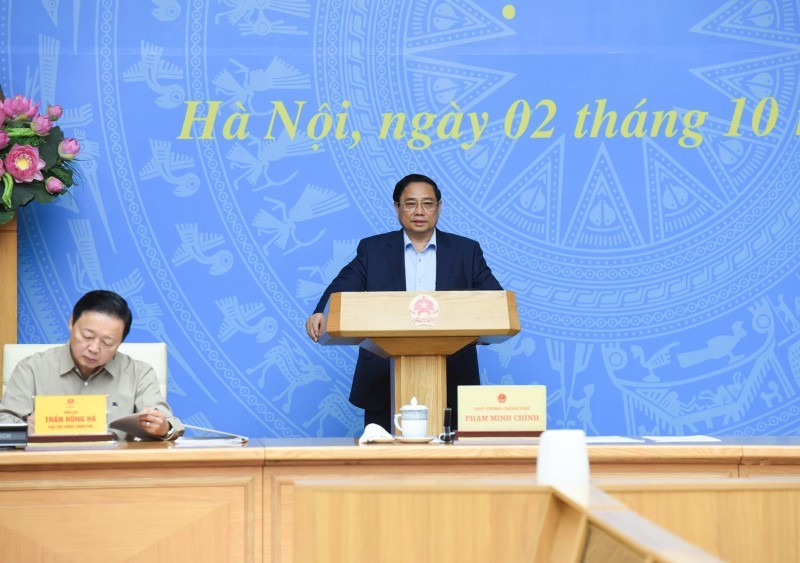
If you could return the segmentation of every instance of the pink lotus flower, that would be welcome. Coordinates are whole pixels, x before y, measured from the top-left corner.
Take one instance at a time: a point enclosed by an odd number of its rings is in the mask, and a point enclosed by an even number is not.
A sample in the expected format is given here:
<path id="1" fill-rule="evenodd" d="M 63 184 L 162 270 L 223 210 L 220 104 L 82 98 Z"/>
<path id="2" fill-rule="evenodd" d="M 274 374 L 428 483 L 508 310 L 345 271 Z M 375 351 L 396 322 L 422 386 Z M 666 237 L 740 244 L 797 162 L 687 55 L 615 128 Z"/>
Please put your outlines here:
<path id="1" fill-rule="evenodd" d="M 11 98 L 6 98 L 3 102 L 3 109 L 5 114 L 10 121 L 18 121 L 32 118 L 38 111 L 40 104 L 39 102 L 35 103 L 19 94 Z"/>
<path id="2" fill-rule="evenodd" d="M 22 182 L 26 183 L 35 180 L 43 180 L 43 176 L 41 171 L 46 165 L 45 161 L 40 158 L 38 148 L 27 145 L 14 145 L 5 157 L 5 167 L 7 172 L 18 182 Z"/>
<path id="3" fill-rule="evenodd" d="M 53 177 L 49 177 L 45 182 L 45 186 L 47 191 L 52 194 L 56 194 L 61 192 L 64 188 L 63 182 L 57 178 Z"/>
<path id="4" fill-rule="evenodd" d="M 52 127 L 53 122 L 47 117 L 42 115 L 35 115 L 30 123 L 30 126 L 34 133 L 40 136 L 46 136 L 50 131 Z"/>
<path id="5" fill-rule="evenodd" d="M 47 117 L 53 121 L 57 120 L 62 116 L 63 112 L 61 105 L 48 105 L 46 112 Z"/>
<path id="6" fill-rule="evenodd" d="M 9 143 L 9 137 L 6 131 L 2 130 L 0 130 L 0 150 L 1 150 L 6 147 Z"/>
<path id="7" fill-rule="evenodd" d="M 71 160 L 77 155 L 80 150 L 80 146 L 76 139 L 72 138 L 66 138 L 59 144 L 58 149 L 58 154 L 61 159 L 66 160 Z"/>
<path id="8" fill-rule="evenodd" d="M 5 172 L 5 168 L 2 159 L 0 159 L 0 178 Z"/>

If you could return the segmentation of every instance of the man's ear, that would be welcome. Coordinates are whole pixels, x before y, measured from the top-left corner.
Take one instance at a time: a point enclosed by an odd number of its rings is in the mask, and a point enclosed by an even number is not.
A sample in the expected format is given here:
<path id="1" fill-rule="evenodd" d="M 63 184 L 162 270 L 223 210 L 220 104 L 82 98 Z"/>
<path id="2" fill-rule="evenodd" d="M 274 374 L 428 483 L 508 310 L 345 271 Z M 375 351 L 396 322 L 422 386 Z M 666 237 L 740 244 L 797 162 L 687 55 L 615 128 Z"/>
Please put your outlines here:
<path id="1" fill-rule="evenodd" d="M 70 315 L 69 322 L 68 326 L 71 333 L 73 326 L 73 317 L 74 316 Z"/>

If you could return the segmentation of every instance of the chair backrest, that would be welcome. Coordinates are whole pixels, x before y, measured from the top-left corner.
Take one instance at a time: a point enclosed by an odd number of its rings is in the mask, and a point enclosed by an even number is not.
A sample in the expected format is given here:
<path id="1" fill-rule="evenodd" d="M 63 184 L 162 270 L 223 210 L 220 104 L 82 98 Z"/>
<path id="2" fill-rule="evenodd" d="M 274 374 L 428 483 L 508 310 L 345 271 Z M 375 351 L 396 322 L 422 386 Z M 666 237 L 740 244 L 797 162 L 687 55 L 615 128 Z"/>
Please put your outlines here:
<path id="1" fill-rule="evenodd" d="M 132 343 L 124 342 L 119 346 L 119 351 L 137 360 L 144 361 L 153 367 L 163 396 L 167 398 L 167 347 L 165 342 L 153 343 Z M 5 344 L 3 352 L 2 389 L 4 393 L 8 381 L 17 365 L 23 358 L 62 344 Z"/>

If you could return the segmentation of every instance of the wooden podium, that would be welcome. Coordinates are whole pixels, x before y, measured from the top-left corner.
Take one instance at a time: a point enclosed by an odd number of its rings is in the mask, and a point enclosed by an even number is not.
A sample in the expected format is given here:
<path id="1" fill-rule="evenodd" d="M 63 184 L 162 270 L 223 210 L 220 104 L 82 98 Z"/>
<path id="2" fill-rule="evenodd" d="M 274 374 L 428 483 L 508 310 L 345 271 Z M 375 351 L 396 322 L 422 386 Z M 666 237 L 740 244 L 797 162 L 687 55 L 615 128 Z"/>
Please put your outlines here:
<path id="1" fill-rule="evenodd" d="M 446 358 L 469 344 L 502 342 L 521 331 L 514 293 L 509 291 L 437 291 L 431 292 L 353 292 L 332 294 L 326 308 L 325 322 L 320 342 L 324 345 L 359 345 L 380 356 L 391 358 L 391 402 L 394 414 L 414 397 L 429 408 L 428 435 L 441 433 L 443 422 L 443 410 L 446 406 Z"/>

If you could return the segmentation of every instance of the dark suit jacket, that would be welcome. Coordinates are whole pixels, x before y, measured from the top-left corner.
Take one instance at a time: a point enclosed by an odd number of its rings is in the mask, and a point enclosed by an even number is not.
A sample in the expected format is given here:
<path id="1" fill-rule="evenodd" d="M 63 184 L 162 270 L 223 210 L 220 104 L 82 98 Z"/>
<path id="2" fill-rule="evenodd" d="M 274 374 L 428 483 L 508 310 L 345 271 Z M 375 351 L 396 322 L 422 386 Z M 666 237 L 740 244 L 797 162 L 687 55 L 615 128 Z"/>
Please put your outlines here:
<path id="1" fill-rule="evenodd" d="M 355 259 L 345 266 L 325 291 L 316 308 L 315 313 L 323 312 L 331 293 L 371 291 L 406 291 L 404 251 L 402 230 L 365 238 L 359 242 Z M 503 290 L 485 262 L 480 245 L 474 240 L 437 230 L 436 267 L 436 290 Z M 360 408 L 375 411 L 387 408 L 390 396 L 389 387 L 390 364 L 388 360 L 375 355 L 360 347 L 349 402 Z M 476 385 L 480 384 L 476 348 L 471 344 L 447 359 L 447 391 L 448 405 L 455 409 L 457 385 Z"/>

